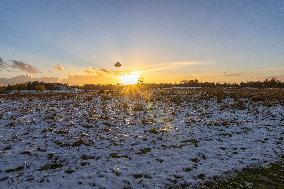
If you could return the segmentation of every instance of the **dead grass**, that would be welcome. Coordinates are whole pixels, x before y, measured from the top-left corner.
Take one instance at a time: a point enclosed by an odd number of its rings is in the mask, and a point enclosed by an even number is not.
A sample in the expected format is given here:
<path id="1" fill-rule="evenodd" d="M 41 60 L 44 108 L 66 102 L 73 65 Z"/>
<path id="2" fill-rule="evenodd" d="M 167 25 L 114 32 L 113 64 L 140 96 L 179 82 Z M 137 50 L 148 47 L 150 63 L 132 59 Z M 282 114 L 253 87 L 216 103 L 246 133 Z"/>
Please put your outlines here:
<path id="1" fill-rule="evenodd" d="M 203 189 L 222 189 L 233 188 L 262 189 L 280 189 L 284 188 L 284 161 L 283 157 L 282 160 L 278 162 L 270 164 L 269 166 L 265 167 L 257 167 L 247 168 L 242 170 L 235 173 L 229 177 L 215 177 L 212 179 L 204 183 L 198 187 L 196 188 Z"/>

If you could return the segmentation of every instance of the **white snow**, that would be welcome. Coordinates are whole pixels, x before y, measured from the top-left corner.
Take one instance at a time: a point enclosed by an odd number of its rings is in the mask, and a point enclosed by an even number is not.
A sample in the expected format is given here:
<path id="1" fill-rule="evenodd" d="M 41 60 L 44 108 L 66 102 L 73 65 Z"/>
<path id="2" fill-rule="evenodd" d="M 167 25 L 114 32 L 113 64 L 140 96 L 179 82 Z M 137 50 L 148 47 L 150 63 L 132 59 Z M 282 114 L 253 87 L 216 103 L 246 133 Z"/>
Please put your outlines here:
<path id="1" fill-rule="evenodd" d="M 162 95 L 166 91 L 154 90 L 149 94 L 142 94 L 140 98 L 133 99 L 127 96 L 112 94 L 81 93 L 75 94 L 59 94 L 42 97 L 30 96 L 14 98 L 7 96 L 0 96 L 0 188 L 130 188 L 166 188 L 172 186 L 193 186 L 211 177 L 253 165 L 264 164 L 275 161 L 283 154 L 284 150 L 283 138 L 284 134 L 284 109 L 282 105 L 267 107 L 255 102 L 246 103 L 246 110 L 241 110 L 230 108 L 221 109 L 221 105 L 229 105 L 234 103 L 234 99 L 227 99 L 220 103 L 213 99 L 198 100 L 199 93 L 191 89 L 180 90 L 172 88 L 172 95 Z M 183 98 L 182 102 L 172 102 L 167 96 Z"/>

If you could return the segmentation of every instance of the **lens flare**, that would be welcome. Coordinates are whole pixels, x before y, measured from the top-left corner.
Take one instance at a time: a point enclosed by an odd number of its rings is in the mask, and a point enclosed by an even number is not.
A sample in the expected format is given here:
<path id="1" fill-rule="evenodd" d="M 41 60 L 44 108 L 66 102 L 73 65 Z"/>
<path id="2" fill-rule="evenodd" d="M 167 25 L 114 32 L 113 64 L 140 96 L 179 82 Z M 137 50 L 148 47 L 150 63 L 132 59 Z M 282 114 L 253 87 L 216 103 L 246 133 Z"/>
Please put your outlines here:
<path id="1" fill-rule="evenodd" d="M 140 76 L 140 73 L 138 72 L 131 72 L 131 73 L 123 75 L 120 76 L 120 77 L 122 84 L 126 85 L 130 85 L 137 84 L 139 80 Z"/>

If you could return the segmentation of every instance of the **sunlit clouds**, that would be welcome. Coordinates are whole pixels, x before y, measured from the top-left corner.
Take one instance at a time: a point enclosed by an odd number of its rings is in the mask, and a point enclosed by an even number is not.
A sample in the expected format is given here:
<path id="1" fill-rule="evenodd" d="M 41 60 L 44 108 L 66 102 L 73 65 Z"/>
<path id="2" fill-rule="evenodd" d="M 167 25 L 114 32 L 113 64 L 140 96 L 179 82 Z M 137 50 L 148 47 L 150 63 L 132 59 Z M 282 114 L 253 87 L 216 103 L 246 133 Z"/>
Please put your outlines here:
<path id="1" fill-rule="evenodd" d="M 64 71 L 65 70 L 63 66 L 64 65 L 58 64 L 57 63 L 54 67 L 55 70 L 60 71 Z"/>
<path id="2" fill-rule="evenodd" d="M 137 61 L 133 60 L 133 62 L 122 62 L 122 66 L 118 68 L 113 66 L 114 62 L 109 62 L 105 67 L 93 66 L 80 66 L 64 65 L 60 63 L 56 63 L 52 65 L 47 65 L 44 67 L 37 67 L 32 64 L 25 61 L 11 60 L 6 60 L 1 57 L 0 62 L 0 69 L 2 73 L 13 73 L 12 77 L 0 78 L 0 85 L 14 84 L 18 82 L 34 81 L 59 82 L 78 85 L 82 85 L 90 83 L 95 84 L 118 84 L 127 85 L 136 84 L 141 77 L 145 83 L 179 82 L 183 80 L 197 79 L 200 81 L 225 82 L 237 83 L 244 81 L 254 81 L 275 78 L 280 80 L 284 80 L 284 69 L 280 67 L 278 68 L 257 69 L 237 72 L 231 71 L 213 71 L 219 65 L 215 62 L 211 62 L 192 60 L 186 60 L 167 62 L 155 62 Z M 185 73 L 184 70 L 188 70 Z"/>

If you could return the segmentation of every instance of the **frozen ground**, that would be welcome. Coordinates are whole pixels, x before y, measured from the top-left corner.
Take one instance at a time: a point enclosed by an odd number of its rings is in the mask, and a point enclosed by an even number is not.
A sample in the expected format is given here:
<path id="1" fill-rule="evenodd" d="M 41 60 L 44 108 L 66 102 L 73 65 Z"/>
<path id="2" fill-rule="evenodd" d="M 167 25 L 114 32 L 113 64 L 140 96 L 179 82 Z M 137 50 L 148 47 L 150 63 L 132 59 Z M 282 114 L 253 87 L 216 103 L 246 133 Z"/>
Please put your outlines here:
<path id="1" fill-rule="evenodd" d="M 276 161 L 284 152 L 283 138 L 284 134 L 284 109 L 283 104 L 277 103 L 267 106 L 262 103 L 243 98 L 237 99 L 226 97 L 219 99 L 206 95 L 199 89 L 174 89 L 170 90 L 153 90 L 141 95 L 130 97 L 111 92 L 107 93 L 91 93 L 46 95 L 0 96 L 0 188 L 163 188 L 181 186 L 192 187 L 213 176 L 220 175 L 252 165 L 265 164 Z"/>

